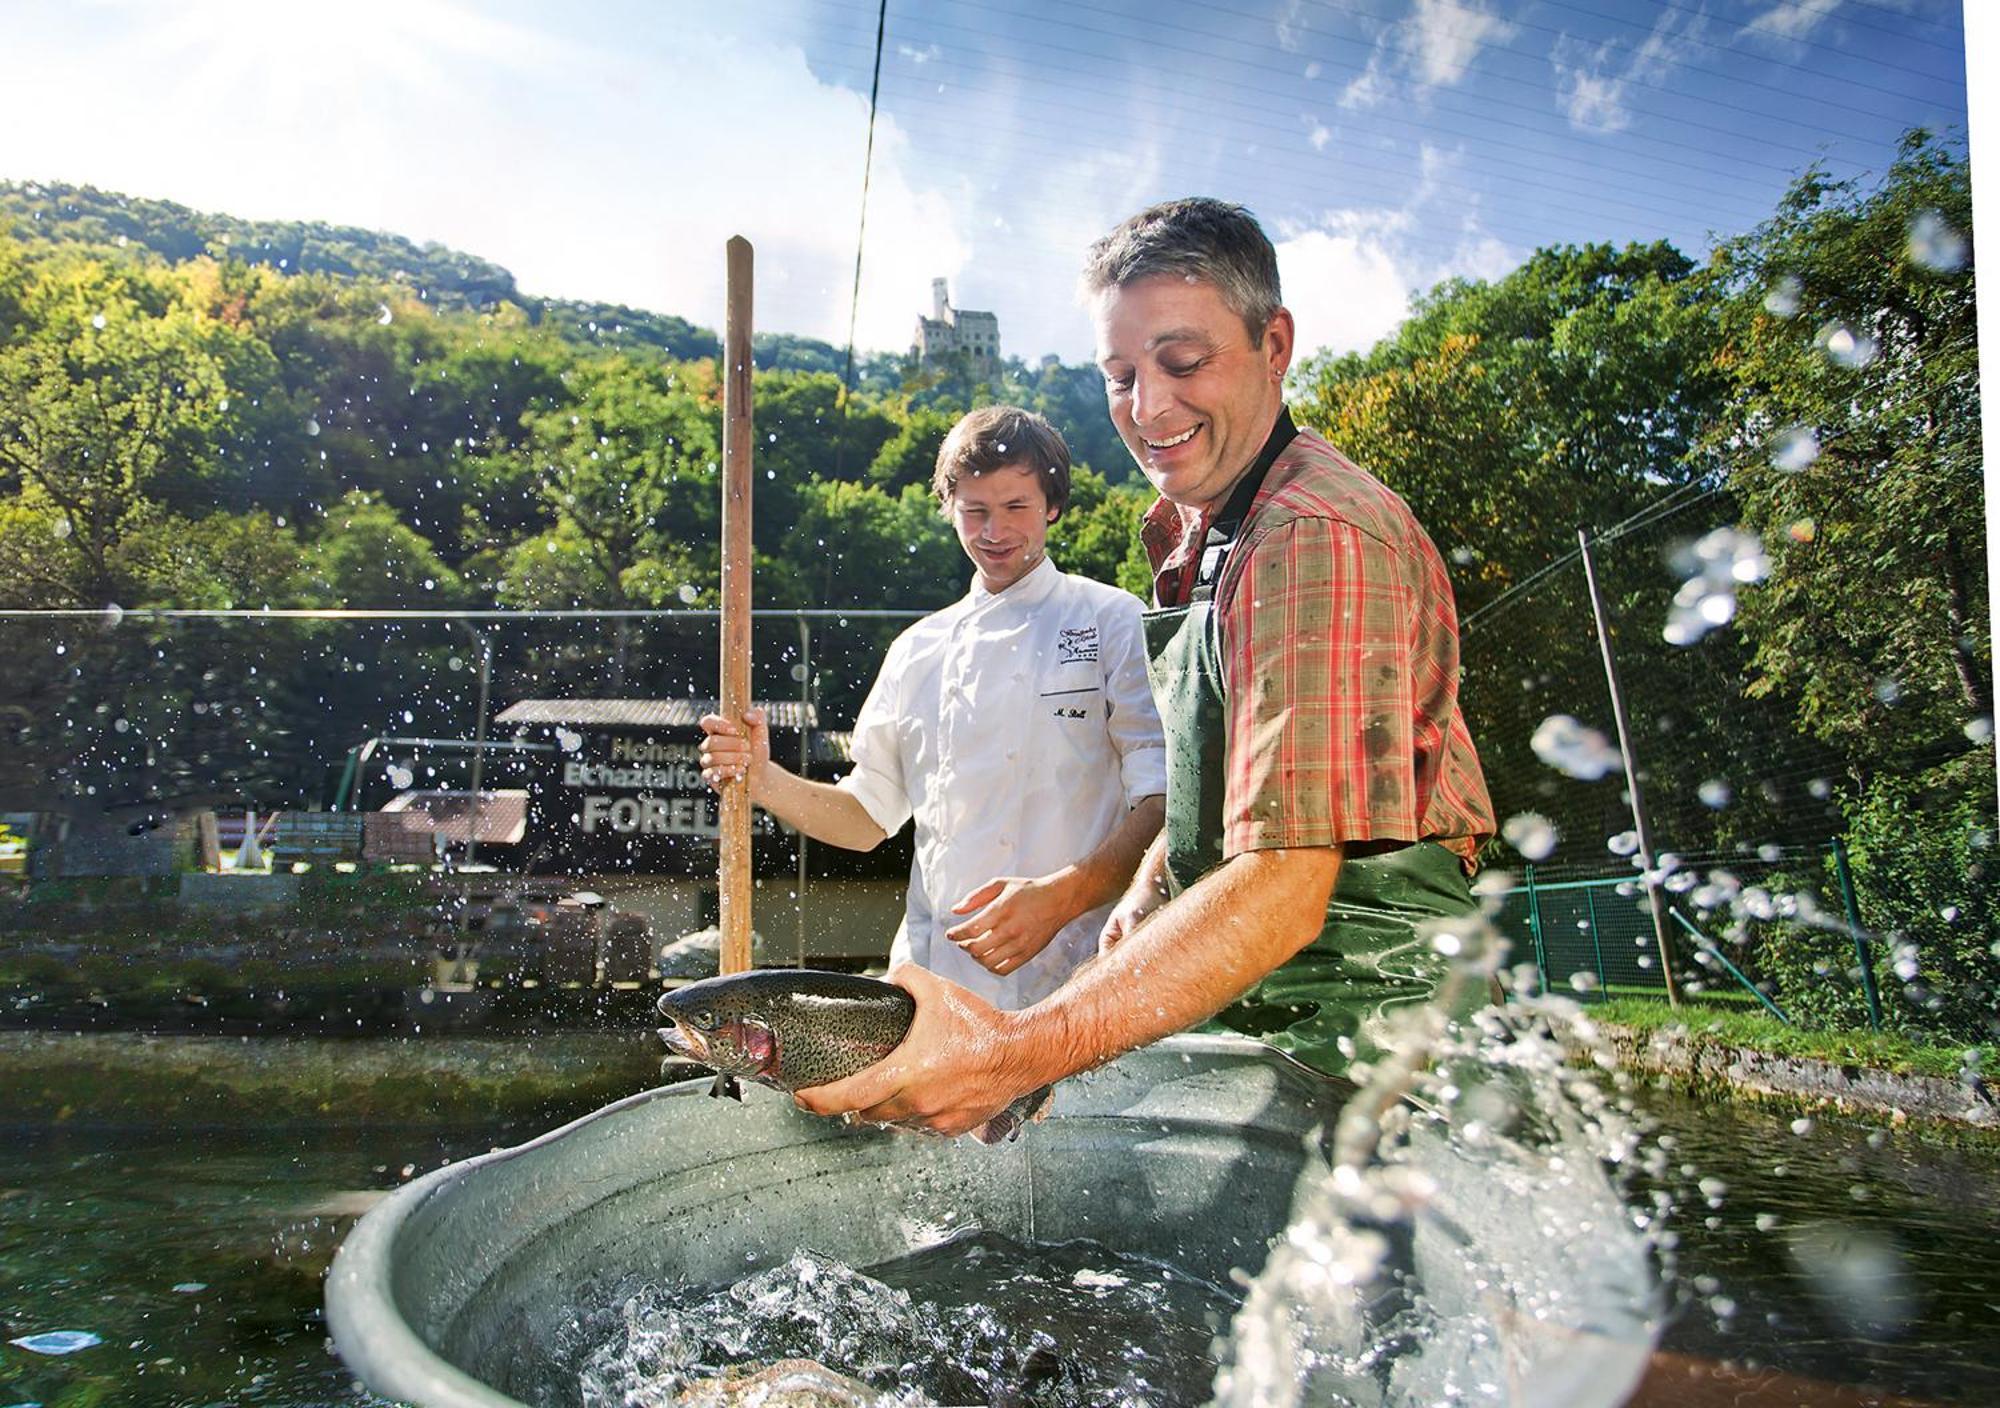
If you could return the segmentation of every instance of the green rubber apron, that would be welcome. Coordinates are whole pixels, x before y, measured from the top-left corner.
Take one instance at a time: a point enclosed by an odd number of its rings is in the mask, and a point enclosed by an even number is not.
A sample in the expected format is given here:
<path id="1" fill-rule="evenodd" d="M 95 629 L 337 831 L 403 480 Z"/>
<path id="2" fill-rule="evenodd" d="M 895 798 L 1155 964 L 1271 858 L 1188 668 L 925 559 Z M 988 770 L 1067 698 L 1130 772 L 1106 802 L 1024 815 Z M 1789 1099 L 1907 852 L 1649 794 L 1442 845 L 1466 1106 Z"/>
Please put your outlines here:
<path id="1" fill-rule="evenodd" d="M 1230 1030 L 1254 1036 L 1318 1069 L 1339 1075 L 1354 1058 L 1376 1058 L 1384 1024 L 1396 1007 L 1429 1000 L 1447 968 L 1423 927 L 1429 920 L 1470 914 L 1476 910 L 1460 860 L 1442 845 L 1427 841 L 1347 851 L 1322 929 L 1311 944 L 1217 1015 L 1204 1030 Z M 1150 680 L 1166 733 L 1168 773 L 1165 824 L 1170 893 L 1177 894 L 1222 862 L 1227 692 L 1212 593 L 1272 456 L 1268 453 L 1236 489 L 1208 533 L 1190 605 L 1153 610 L 1144 616 Z"/>

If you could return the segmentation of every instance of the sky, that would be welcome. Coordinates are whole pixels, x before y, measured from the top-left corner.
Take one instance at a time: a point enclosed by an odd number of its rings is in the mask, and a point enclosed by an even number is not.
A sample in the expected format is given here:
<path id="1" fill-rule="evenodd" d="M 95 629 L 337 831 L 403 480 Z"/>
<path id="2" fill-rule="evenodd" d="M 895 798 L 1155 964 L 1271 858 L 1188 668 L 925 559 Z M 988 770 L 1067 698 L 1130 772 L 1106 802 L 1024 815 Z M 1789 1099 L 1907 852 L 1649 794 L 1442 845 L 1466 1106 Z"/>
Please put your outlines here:
<path id="1" fill-rule="evenodd" d="M 866 161 L 878 0 L 571 0 L 563 6 L 497 0 L 0 0 L 0 178 L 84 184 L 252 218 L 323 220 L 440 242 L 507 266 L 527 294 L 617 301 L 721 326 L 725 239 L 741 233 L 756 246 L 756 327 L 845 343 L 861 251 L 856 341 L 864 351 L 906 349 L 935 277 L 948 277 L 958 306 L 995 311 L 1007 354 L 1090 359 L 1090 324 L 1073 291 L 1089 242 L 1153 200 L 1199 193 L 1245 203 L 1272 234 L 1303 350 L 1364 348 L 1393 329 L 1414 297 L 1446 277 L 1497 278 L 1545 244 L 1667 239 L 1694 257 L 1765 218 L 1788 183 L 1815 161 L 1839 178 L 1874 179 L 1909 126 L 1965 133 L 1966 57 L 1960 0 L 888 0 L 872 161 Z"/>

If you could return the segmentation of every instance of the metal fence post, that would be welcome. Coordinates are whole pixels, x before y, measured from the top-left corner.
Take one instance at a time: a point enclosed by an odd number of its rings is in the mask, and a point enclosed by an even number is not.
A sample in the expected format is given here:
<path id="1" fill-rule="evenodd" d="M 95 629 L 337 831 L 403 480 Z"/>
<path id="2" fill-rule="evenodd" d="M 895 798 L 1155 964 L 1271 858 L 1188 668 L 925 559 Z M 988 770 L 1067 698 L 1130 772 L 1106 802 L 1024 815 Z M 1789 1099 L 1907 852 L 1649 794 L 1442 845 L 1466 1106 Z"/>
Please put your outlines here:
<path id="1" fill-rule="evenodd" d="M 1525 865 L 1525 882 L 1528 894 L 1529 920 L 1530 931 L 1535 950 L 1536 963 L 1542 992 L 1550 991 L 1538 895 L 1536 890 L 1533 863 Z"/>
<path id="2" fill-rule="evenodd" d="M 1836 835 L 1830 842 L 1837 876 L 1854 945 L 1870 1016 L 1871 1030 L 1881 1030 L 1881 1015 L 1878 989 L 1873 971 L 1871 946 L 1861 922 L 1844 841 Z"/>
<path id="3" fill-rule="evenodd" d="M 1590 549 L 1590 529 L 1579 525 L 1577 536 L 1616 725 L 1640 860 L 1669 1006 L 1680 1007 L 1668 936 L 1667 908 L 1661 886 L 1624 698 L 1620 684 L 1606 612 Z"/>
<path id="4" fill-rule="evenodd" d="M 1608 997 L 1608 978 L 1604 964 L 1597 916 L 1595 911 L 1594 892 L 1587 887 L 1584 891 L 1589 926 L 1599 983 L 1599 992 Z"/>

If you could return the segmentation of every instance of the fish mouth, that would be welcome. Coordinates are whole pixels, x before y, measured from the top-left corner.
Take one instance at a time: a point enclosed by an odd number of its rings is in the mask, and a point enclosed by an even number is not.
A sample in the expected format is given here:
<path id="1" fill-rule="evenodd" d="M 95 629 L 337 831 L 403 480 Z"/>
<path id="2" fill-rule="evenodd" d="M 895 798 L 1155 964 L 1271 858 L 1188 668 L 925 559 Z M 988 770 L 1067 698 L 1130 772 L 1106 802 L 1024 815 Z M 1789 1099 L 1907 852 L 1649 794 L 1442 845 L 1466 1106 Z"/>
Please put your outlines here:
<path id="1" fill-rule="evenodd" d="M 673 1026 L 657 1029 L 657 1033 L 669 1050 L 679 1055 L 699 1061 L 706 1061 L 709 1055 L 707 1041 L 699 1034 L 677 1020 Z"/>

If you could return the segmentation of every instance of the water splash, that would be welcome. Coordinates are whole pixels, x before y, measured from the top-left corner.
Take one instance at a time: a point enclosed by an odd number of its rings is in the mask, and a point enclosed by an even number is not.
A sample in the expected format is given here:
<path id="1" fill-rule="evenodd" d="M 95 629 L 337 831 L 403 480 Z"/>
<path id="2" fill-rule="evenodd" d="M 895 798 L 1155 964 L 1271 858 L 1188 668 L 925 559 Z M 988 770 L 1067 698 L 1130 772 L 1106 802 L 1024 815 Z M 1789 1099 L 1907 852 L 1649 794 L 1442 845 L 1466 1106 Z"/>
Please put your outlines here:
<path id="1" fill-rule="evenodd" d="M 1499 979 L 1506 946 L 1484 916 L 1458 923 L 1462 951 L 1437 1005 L 1406 1016 L 1382 1061 L 1342 1116 L 1331 1161 L 1307 1170 L 1296 1195 L 1292 1225 L 1252 1284 L 1216 1385 L 1216 1408 L 1410 1408 L 1436 1404 L 1605 1405 L 1621 1402 L 1645 1367 L 1661 1323 L 1645 1245 L 1607 1169 L 1630 1169 L 1641 1139 L 1633 1116 L 1572 1065 L 1566 1043 L 1595 1037 L 1574 1002 L 1526 993 L 1459 1023 L 1446 1018 Z"/>
<path id="2" fill-rule="evenodd" d="M 1759 536 L 1723 526 L 1676 550 L 1672 565 L 1684 579 L 1673 600 L 1663 634 L 1668 643 L 1684 645 L 1698 641 L 1714 629 L 1731 621 L 1736 613 L 1738 588 L 1765 580 L 1771 564 Z"/>

